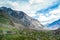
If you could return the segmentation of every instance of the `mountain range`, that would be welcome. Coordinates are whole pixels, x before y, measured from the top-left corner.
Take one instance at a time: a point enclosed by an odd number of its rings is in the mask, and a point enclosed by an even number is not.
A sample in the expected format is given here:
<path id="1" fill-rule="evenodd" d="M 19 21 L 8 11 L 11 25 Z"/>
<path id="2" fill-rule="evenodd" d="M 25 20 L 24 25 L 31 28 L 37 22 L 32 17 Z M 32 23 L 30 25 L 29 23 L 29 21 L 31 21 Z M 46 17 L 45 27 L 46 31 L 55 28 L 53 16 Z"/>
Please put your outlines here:
<path id="1" fill-rule="evenodd" d="M 4 7 L 0 7 L 0 15 L 1 15 L 5 16 L 3 17 L 9 19 L 11 25 L 17 28 L 18 29 L 27 29 L 40 30 L 48 30 L 43 28 L 45 27 L 39 22 L 41 21 L 38 21 L 38 20 L 31 17 L 26 14 L 25 12 L 21 11 L 17 11 L 10 8 Z M 60 19 L 58 20 L 53 22 L 49 24 L 48 23 L 47 29 L 49 27 L 53 29 L 56 28 L 60 27 Z"/>
<path id="2" fill-rule="evenodd" d="M 52 27 L 52 29 L 57 28 L 55 29 L 60 28 L 60 19 L 57 20 L 49 24 L 48 23 L 48 27 Z"/>

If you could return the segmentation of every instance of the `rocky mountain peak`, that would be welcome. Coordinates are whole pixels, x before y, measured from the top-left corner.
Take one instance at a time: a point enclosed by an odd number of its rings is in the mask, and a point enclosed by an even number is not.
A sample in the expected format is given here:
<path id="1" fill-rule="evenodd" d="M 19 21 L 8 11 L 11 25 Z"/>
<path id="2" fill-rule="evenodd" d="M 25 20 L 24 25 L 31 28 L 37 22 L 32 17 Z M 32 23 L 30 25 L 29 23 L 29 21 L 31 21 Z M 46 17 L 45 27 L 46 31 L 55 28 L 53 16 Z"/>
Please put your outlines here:
<path id="1" fill-rule="evenodd" d="M 0 7 L 0 11 L 2 10 L 2 12 L 4 12 L 3 14 L 4 14 L 4 16 L 7 16 L 14 24 L 17 25 L 16 27 L 19 28 L 21 27 L 29 28 L 30 29 L 40 30 L 43 29 L 43 27 L 42 24 L 37 19 L 34 19 L 30 17 L 25 13 L 23 11 L 16 11 L 16 10 L 12 10 L 11 8 L 7 8 L 7 7 Z M 18 27 L 18 24 L 19 24 L 19 27 Z M 17 24 L 17 23 L 19 23 Z"/>

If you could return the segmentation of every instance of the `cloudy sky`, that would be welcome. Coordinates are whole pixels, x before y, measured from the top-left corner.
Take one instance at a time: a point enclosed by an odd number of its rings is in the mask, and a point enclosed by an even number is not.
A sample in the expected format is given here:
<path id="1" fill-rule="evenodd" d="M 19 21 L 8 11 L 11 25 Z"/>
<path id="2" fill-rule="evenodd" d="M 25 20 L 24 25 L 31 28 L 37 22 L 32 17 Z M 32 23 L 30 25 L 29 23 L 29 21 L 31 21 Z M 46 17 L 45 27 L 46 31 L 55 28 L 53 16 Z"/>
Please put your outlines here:
<path id="1" fill-rule="evenodd" d="M 15 10 L 22 11 L 23 11 L 28 15 L 34 18 L 39 20 L 43 25 L 45 25 L 49 23 L 53 23 L 52 22 L 57 20 L 60 19 L 60 0 L 0 0 L 0 7 L 5 6 L 5 7 L 9 7 Z"/>

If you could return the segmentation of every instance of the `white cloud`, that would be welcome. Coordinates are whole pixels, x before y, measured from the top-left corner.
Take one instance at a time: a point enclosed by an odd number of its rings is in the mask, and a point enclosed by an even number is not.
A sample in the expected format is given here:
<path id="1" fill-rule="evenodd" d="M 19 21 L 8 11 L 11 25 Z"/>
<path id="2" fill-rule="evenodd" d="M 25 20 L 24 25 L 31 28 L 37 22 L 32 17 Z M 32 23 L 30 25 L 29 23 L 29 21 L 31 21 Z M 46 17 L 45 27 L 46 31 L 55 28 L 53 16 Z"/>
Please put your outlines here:
<path id="1" fill-rule="evenodd" d="M 30 1 L 26 3 L 27 2 L 23 3 L 18 3 L 20 2 L 16 0 L 15 2 L 11 1 L 4 0 L 6 1 L 2 0 L 0 2 L 0 6 L 4 6 L 11 7 L 11 8 L 19 11 L 23 11 L 28 15 L 32 17 L 36 16 L 36 15 L 40 17 L 38 18 L 37 19 L 43 23 L 41 24 L 46 24 L 54 21 L 60 18 L 60 7 L 59 7 L 56 9 L 52 11 L 50 11 L 49 13 L 45 14 L 49 16 L 47 18 L 45 15 L 39 14 L 40 15 L 36 14 L 35 14 L 37 10 L 45 9 L 46 8 L 56 4 L 59 0 L 30 0 Z M 43 22 L 44 21 L 46 22 Z"/>
<path id="2" fill-rule="evenodd" d="M 32 9 L 30 10 L 34 10 L 34 11 L 43 9 L 51 6 L 56 4 L 59 0 L 30 0 L 32 6 L 31 7 Z"/>
<path id="3" fill-rule="evenodd" d="M 54 10 L 49 12 L 49 13 L 46 14 L 50 15 L 46 17 L 44 14 L 39 14 L 39 16 L 38 20 L 42 22 L 42 24 L 45 24 L 52 23 L 52 22 L 57 20 L 60 19 L 60 6 Z"/>

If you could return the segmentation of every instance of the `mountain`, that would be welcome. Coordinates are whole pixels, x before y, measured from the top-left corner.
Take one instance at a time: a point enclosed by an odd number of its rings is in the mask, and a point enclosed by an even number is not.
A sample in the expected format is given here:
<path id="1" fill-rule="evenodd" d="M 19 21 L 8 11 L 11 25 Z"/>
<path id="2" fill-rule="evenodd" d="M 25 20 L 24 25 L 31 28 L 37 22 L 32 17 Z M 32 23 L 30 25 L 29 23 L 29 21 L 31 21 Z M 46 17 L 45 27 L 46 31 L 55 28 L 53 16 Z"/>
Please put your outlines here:
<path id="1" fill-rule="evenodd" d="M 48 27 L 56 28 L 60 28 L 60 19 L 57 20 L 49 24 L 48 23 Z"/>
<path id="2" fill-rule="evenodd" d="M 14 24 L 12 25 L 18 29 L 27 29 L 25 28 L 29 29 L 40 30 L 44 29 L 43 28 L 43 25 L 37 20 L 30 17 L 22 11 L 19 11 L 13 10 L 10 8 L 4 7 L 0 7 L 0 15 L 3 15 L 5 18 L 9 19 L 11 25 Z"/>

